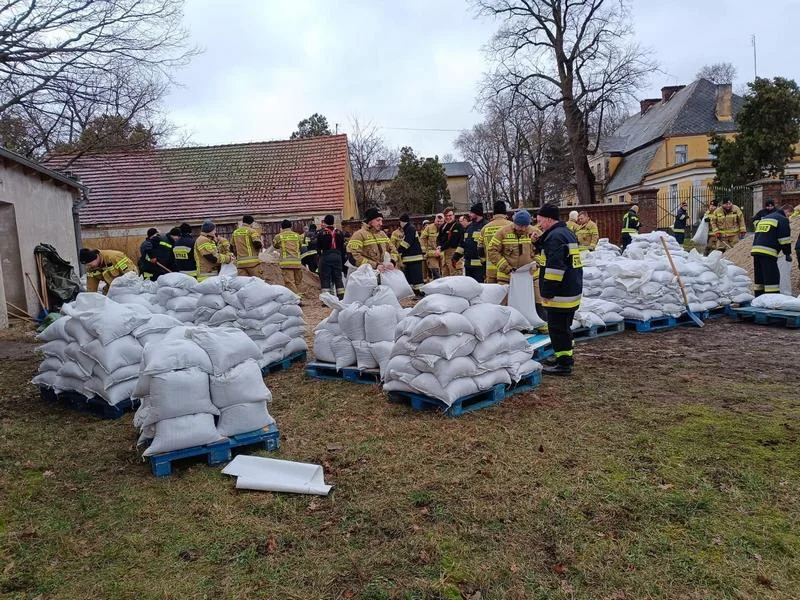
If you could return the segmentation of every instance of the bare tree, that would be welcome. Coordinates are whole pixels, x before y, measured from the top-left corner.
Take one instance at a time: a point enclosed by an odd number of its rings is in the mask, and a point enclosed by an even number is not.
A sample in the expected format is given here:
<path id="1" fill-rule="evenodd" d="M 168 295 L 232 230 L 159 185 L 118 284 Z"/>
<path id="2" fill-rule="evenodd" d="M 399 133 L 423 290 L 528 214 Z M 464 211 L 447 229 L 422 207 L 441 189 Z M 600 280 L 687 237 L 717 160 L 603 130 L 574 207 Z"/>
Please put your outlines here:
<path id="1" fill-rule="evenodd" d="M 58 143 L 75 143 L 88 122 L 102 115 L 120 117 L 126 123 L 144 123 L 148 126 L 158 127 L 158 106 L 171 83 L 174 70 L 186 64 L 198 51 L 188 47 L 188 34 L 182 27 L 183 0 L 10 0 L 0 7 L 0 116 L 12 115 L 27 122 L 28 127 L 35 132 L 35 142 L 28 153 L 35 154 L 51 151 Z"/>
<path id="2" fill-rule="evenodd" d="M 737 70 L 735 66 L 729 62 L 721 62 L 703 66 L 694 77 L 697 79 L 705 79 L 716 84 L 732 84 L 736 78 Z"/>
<path id="3" fill-rule="evenodd" d="M 383 138 L 379 135 L 377 126 L 373 122 L 362 123 L 355 115 L 351 120 L 351 131 L 348 137 L 348 143 L 351 167 L 355 185 L 357 203 L 362 213 L 369 207 L 378 204 L 377 194 L 379 183 L 376 176 L 380 168 L 379 164 L 390 165 L 397 161 L 392 159 L 397 157 L 386 146 Z"/>
<path id="4" fill-rule="evenodd" d="M 509 90 L 523 98 L 540 111 L 557 106 L 562 107 L 574 167 L 576 188 L 581 204 L 595 201 L 594 179 L 586 157 L 596 151 L 605 112 L 608 108 L 622 104 L 635 94 L 647 76 L 655 67 L 648 53 L 635 44 L 627 42 L 632 32 L 627 18 L 628 8 L 626 0 L 472 0 L 480 13 L 502 19 L 503 23 L 493 39 L 489 51 L 496 65 L 489 85 L 494 93 Z"/>

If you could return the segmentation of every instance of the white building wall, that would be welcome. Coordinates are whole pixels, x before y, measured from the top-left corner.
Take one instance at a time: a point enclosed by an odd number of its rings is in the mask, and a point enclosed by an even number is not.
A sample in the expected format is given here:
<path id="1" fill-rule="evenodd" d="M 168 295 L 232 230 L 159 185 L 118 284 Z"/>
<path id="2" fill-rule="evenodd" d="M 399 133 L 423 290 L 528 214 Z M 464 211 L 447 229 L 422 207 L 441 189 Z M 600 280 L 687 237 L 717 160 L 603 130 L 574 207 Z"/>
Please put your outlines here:
<path id="1" fill-rule="evenodd" d="M 77 251 L 72 211 L 74 189 L 58 184 L 24 168 L 0 163 L 0 256 L 6 300 L 26 309 L 29 314 L 36 315 L 39 311 L 39 302 L 33 289 L 27 282 L 24 274 L 28 272 L 35 285 L 39 282 L 33 250 L 40 243 L 47 243 L 55 247 L 61 256 L 72 264 L 78 273 Z"/>

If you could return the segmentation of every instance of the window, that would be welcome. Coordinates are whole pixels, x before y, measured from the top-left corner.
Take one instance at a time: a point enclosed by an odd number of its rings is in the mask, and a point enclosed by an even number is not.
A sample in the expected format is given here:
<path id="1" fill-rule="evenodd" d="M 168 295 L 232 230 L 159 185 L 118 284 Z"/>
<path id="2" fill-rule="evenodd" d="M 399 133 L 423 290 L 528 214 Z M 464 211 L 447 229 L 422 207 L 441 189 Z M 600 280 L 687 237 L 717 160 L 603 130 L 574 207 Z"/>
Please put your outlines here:
<path id="1" fill-rule="evenodd" d="M 682 164 L 687 162 L 688 158 L 688 145 L 675 145 L 675 164 Z"/>

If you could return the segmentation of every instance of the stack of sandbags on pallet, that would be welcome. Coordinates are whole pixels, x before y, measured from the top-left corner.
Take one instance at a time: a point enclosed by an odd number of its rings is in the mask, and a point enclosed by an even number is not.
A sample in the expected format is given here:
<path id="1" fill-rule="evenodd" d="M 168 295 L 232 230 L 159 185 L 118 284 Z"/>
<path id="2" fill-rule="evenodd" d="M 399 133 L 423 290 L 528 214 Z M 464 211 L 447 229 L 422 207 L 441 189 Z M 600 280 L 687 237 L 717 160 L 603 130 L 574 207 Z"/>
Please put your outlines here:
<path id="1" fill-rule="evenodd" d="M 199 296 L 193 318 L 196 324 L 206 324 L 210 326 L 232 326 L 240 329 L 255 342 L 262 354 L 259 363 L 261 367 L 277 362 L 295 353 L 307 350 L 307 345 L 304 339 L 306 328 L 299 297 L 284 286 L 268 284 L 258 277 L 235 277 L 215 276 L 200 282 L 195 289 Z"/>
<path id="2" fill-rule="evenodd" d="M 718 251 L 705 258 L 695 251 L 685 252 L 672 237 L 662 232 L 634 236 L 634 241 L 622 257 L 608 244 L 599 243 L 596 251 L 581 254 L 584 264 L 584 297 L 588 299 L 602 299 L 616 305 L 622 309 L 609 311 L 625 318 L 645 321 L 665 316 L 677 317 L 685 311 L 683 297 L 660 240 L 664 237 L 677 268 L 685 284 L 691 308 L 695 313 L 752 299 L 749 293 L 749 281 L 744 280 L 745 274 L 738 268 L 724 260 Z"/>
<path id="3" fill-rule="evenodd" d="M 315 328 L 314 352 L 316 360 L 335 364 L 337 369 L 353 366 L 363 369 L 380 368 L 382 372 L 390 357 L 394 344 L 394 331 L 397 324 L 407 313 L 409 309 L 402 309 L 398 299 L 413 296 L 413 292 L 400 271 L 385 272 L 381 276 L 381 282 L 379 286 L 377 271 L 367 264 L 353 272 L 347 281 L 344 299 L 340 301 L 329 293 L 322 294 L 320 298 L 333 312 Z"/>
<path id="4" fill-rule="evenodd" d="M 34 384 L 51 388 L 57 393 L 72 391 L 87 397 L 100 397 L 113 405 L 130 398 L 134 388 L 142 353 L 142 343 L 135 333 L 150 322 L 152 315 L 139 305 L 123 305 L 96 293 L 81 293 L 75 301 L 64 305 L 61 310 L 66 316 L 57 320 L 40 334 L 39 339 L 48 342 L 40 348 L 45 356 L 38 375 L 32 380 Z"/>
<path id="5" fill-rule="evenodd" d="M 160 343 L 146 346 L 135 395 L 142 402 L 134 417 L 134 425 L 140 428 L 139 444 L 150 442 L 143 455 L 148 456 L 213 443 L 227 437 L 260 429 L 275 422 L 266 409 L 272 396 L 263 381 L 258 363 L 261 353 L 257 346 L 240 330 L 234 328 L 186 327 L 173 329 Z"/>
<path id="6" fill-rule="evenodd" d="M 486 296 L 498 297 L 497 290 L 487 288 L 468 277 L 456 276 L 435 280 L 422 288 L 426 295 L 397 326 L 395 347 L 385 369 L 384 390 L 411 392 L 439 399 L 450 405 L 458 399 L 493 387 L 498 384 L 509 385 L 540 369 L 541 365 L 532 359 L 532 351 L 523 332 L 532 326 L 515 308 L 495 304 Z"/>

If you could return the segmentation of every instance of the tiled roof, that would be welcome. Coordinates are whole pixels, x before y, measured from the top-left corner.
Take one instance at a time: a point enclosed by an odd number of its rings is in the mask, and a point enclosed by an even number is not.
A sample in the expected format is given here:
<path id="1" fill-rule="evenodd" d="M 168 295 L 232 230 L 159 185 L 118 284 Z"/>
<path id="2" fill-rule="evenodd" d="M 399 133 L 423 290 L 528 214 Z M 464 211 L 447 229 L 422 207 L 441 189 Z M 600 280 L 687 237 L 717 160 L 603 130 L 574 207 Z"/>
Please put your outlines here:
<path id="1" fill-rule="evenodd" d="M 167 149 L 81 156 L 66 169 L 79 177 L 82 183 L 89 187 L 89 203 L 81 210 L 80 219 L 83 225 L 103 225 L 149 223 L 169 221 L 195 221 L 207 218 L 239 217 L 247 213 L 266 215 L 281 214 L 318 213 L 343 210 L 348 172 L 348 148 L 345 134 L 295 140 Z M 54 156 L 46 164 L 57 171 L 70 157 Z"/>
<path id="2" fill-rule="evenodd" d="M 367 169 L 366 176 L 366 181 L 389 181 L 396 178 L 399 166 L 397 165 L 388 165 L 384 167 L 371 167 Z M 449 162 L 443 164 L 446 177 L 469 177 L 474 175 L 474 170 L 469 162 Z"/>

